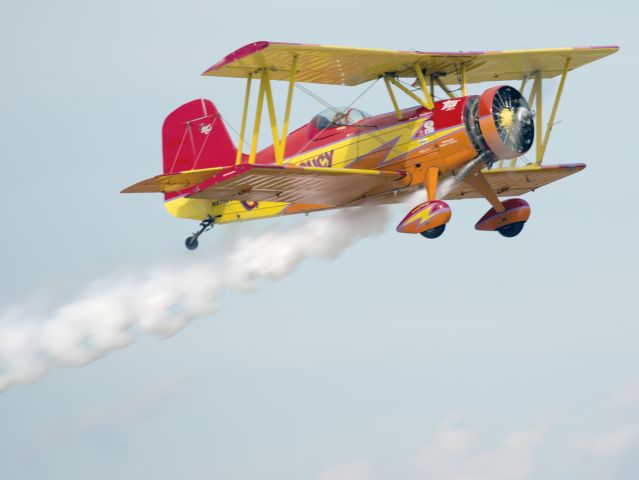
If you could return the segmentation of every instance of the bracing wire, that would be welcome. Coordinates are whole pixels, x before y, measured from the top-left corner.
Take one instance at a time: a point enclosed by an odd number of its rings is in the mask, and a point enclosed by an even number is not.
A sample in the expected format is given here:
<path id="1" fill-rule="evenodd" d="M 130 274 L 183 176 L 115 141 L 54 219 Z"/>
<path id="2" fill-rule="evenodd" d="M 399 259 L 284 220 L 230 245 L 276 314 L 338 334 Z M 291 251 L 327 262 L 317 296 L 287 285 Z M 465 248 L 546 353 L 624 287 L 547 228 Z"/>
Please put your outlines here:
<path id="1" fill-rule="evenodd" d="M 239 141 L 240 134 L 239 131 L 234 128 L 231 122 L 224 117 L 220 114 L 219 115 L 220 117 L 227 126 L 229 128 L 237 135 Z M 245 146 L 250 148 L 250 144 L 248 142 L 246 138 L 245 139 L 244 137 L 243 142 Z"/>
<path id="2" fill-rule="evenodd" d="M 296 85 L 299 89 L 310 96 L 314 99 L 335 112 L 340 114 L 340 110 L 335 107 L 331 105 L 320 97 L 304 87 L 296 83 Z M 379 78 L 373 82 L 349 104 L 346 108 L 346 110 L 352 108 L 354 104 L 358 101 L 379 81 Z M 311 138 L 297 151 L 296 155 L 303 151 L 303 150 L 323 132 L 323 130 L 320 130 Z"/>

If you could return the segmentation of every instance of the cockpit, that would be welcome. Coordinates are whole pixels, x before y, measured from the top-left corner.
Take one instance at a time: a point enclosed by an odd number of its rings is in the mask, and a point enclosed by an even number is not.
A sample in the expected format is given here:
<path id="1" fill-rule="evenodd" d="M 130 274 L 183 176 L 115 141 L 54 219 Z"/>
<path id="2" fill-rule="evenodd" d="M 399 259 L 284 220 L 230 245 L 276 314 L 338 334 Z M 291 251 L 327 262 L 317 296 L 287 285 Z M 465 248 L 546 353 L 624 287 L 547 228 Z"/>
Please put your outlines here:
<path id="1" fill-rule="evenodd" d="M 311 124 L 318 130 L 322 130 L 326 129 L 353 125 L 366 118 L 371 116 L 367 113 L 355 108 L 337 107 L 336 108 L 326 109 L 318 114 L 311 120 Z"/>

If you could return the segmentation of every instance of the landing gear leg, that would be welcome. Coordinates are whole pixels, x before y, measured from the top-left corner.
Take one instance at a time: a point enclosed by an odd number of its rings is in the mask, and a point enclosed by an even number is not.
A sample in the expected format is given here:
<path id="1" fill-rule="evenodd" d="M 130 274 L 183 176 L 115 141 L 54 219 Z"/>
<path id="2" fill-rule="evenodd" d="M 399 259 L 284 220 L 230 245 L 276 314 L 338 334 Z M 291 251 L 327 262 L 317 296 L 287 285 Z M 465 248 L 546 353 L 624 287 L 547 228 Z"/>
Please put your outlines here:
<path id="1" fill-rule="evenodd" d="M 437 167 L 429 167 L 426 172 L 424 185 L 426 189 L 428 201 L 435 201 L 437 194 L 437 186 L 438 182 L 439 170 Z"/>
<path id="2" fill-rule="evenodd" d="M 194 233 L 185 240 L 185 245 L 187 249 L 192 250 L 197 249 L 198 245 L 198 239 L 200 235 L 209 230 L 213 228 L 215 219 L 209 215 L 200 224 L 200 229 Z"/>
<path id="3" fill-rule="evenodd" d="M 426 189 L 428 201 L 432 203 L 436 201 L 439 170 L 437 167 L 429 167 L 426 172 L 424 185 Z M 443 224 L 419 233 L 425 238 L 432 239 L 437 238 L 442 235 L 445 230 L 446 224 Z"/>
<path id="4" fill-rule="evenodd" d="M 525 200 L 517 198 L 508 200 L 501 202 L 488 183 L 486 179 L 481 172 L 478 170 L 465 177 L 465 182 L 467 183 L 488 200 L 492 207 L 475 225 L 476 230 L 497 231 L 504 237 L 511 238 L 517 236 L 522 230 L 530 215 L 530 207 Z"/>
<path id="5" fill-rule="evenodd" d="M 484 197 L 491 205 L 496 212 L 504 212 L 505 208 L 504 206 L 490 186 L 486 179 L 478 168 L 467 176 L 464 181 Z"/>

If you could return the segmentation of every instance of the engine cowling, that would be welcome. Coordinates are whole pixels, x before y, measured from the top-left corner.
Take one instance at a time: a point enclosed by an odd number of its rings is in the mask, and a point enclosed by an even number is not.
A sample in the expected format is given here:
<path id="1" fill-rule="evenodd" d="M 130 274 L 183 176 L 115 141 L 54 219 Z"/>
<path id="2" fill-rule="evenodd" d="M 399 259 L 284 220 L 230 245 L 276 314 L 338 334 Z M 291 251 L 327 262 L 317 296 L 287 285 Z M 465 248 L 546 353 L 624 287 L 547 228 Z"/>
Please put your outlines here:
<path id="1" fill-rule="evenodd" d="M 491 153 L 497 159 L 510 159 L 525 154 L 531 147 L 534 140 L 534 116 L 527 102 L 518 90 L 509 86 L 498 86 L 486 90 L 481 96 L 472 98 L 467 105 L 466 125 L 474 145 L 480 153 Z"/>
<path id="2" fill-rule="evenodd" d="M 509 86 L 501 86 L 491 88 L 482 94 L 479 101 L 478 114 L 480 127 L 489 148 L 500 158 L 513 158 L 523 154 L 529 150 L 534 140 L 534 128 L 533 115 L 525 99 L 520 92 Z"/>

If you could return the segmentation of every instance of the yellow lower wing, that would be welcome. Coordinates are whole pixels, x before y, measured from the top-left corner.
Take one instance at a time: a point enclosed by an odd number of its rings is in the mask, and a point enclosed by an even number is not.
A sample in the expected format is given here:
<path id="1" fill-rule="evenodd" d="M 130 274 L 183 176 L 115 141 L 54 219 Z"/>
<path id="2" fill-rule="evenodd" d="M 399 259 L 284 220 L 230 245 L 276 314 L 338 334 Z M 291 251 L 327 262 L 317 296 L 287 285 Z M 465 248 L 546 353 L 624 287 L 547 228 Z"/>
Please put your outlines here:
<path id="1" fill-rule="evenodd" d="M 345 205 L 361 197 L 366 193 L 378 187 L 385 185 L 390 186 L 397 181 L 397 189 L 405 177 L 404 173 L 378 171 L 374 170 L 268 165 L 252 165 L 242 164 L 225 170 L 199 185 L 186 198 L 228 201 L 233 200 L 267 202 L 279 202 L 309 204 L 319 204 L 327 206 L 338 206 Z"/>
<path id="2" fill-rule="evenodd" d="M 186 191 L 184 197 L 190 199 L 225 201 L 245 201 L 314 204 L 328 206 L 341 206 L 358 199 L 371 190 L 385 185 L 391 188 L 395 182 L 398 189 L 405 185 L 405 173 L 358 169 L 242 164 L 230 167 L 194 170 L 172 174 L 160 175 L 144 180 L 124 189 L 121 193 L 162 193 Z"/>
<path id="3" fill-rule="evenodd" d="M 554 165 L 541 165 L 534 164 L 523 167 L 503 168 L 496 168 L 482 172 L 495 193 L 500 197 L 518 196 L 578 172 L 585 168 L 586 164 Z M 462 182 L 458 182 L 443 199 L 481 198 L 480 194 Z"/>

